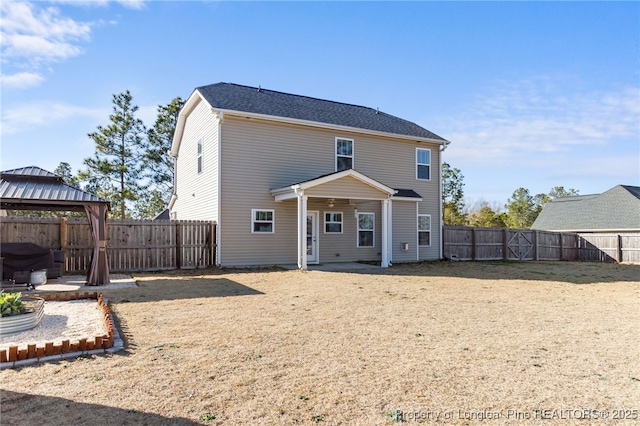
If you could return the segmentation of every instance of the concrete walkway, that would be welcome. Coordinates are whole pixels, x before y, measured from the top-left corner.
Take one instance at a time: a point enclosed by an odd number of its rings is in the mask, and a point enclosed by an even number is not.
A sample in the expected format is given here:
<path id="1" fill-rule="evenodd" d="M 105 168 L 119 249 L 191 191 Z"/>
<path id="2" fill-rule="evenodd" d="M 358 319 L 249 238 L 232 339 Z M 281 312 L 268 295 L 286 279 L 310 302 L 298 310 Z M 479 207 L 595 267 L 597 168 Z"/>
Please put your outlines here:
<path id="1" fill-rule="evenodd" d="M 353 262 L 338 262 L 336 263 L 326 263 L 315 265 L 308 265 L 308 270 L 313 271 L 336 272 L 348 272 L 352 271 L 373 270 L 379 270 L 383 269 L 378 265 Z M 299 269 L 297 265 L 287 264 L 289 265 L 279 265 L 286 269 L 294 270 Z"/>

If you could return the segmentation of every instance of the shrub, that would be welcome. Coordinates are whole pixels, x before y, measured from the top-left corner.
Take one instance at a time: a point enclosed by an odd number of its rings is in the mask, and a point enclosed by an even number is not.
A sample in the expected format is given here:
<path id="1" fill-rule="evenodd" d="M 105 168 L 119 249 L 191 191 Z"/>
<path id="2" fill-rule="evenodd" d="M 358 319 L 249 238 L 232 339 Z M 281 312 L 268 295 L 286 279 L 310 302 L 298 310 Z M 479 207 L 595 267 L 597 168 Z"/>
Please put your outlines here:
<path id="1" fill-rule="evenodd" d="M 0 290 L 0 317 L 4 317 L 18 315 L 23 313 L 25 309 L 25 303 L 21 299 L 22 295 L 20 292 L 14 293 L 6 293 Z"/>

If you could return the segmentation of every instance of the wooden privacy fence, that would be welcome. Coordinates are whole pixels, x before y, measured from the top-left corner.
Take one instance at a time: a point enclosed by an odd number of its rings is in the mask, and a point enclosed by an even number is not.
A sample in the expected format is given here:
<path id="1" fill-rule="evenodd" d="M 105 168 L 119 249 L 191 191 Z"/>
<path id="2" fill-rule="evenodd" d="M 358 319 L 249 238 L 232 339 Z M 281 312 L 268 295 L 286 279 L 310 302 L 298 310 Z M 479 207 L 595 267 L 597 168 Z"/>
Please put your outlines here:
<path id="1" fill-rule="evenodd" d="M 580 260 L 595 261 L 611 261 L 640 264 L 640 233 L 623 233 L 619 234 L 609 233 L 590 233 L 588 234 L 580 233 Z"/>
<path id="2" fill-rule="evenodd" d="M 110 271 L 115 272 L 146 271 L 205 267 L 215 265 L 216 231 L 216 223 L 211 221 L 196 221 L 108 220 L 108 244 L 107 249 Z M 0 220 L 0 241 L 5 242 L 29 242 L 53 249 L 62 249 L 65 254 L 65 273 L 85 273 L 90 263 L 93 248 L 91 231 L 87 220 L 78 218 L 44 218 L 4 217 Z"/>
<path id="3" fill-rule="evenodd" d="M 443 233 L 443 254 L 445 258 L 456 258 L 462 260 L 572 260 L 595 261 L 611 261 L 635 263 L 640 263 L 640 234 L 587 234 L 565 233 L 536 230 L 525 230 L 502 228 L 483 228 L 452 226 L 444 226 Z"/>

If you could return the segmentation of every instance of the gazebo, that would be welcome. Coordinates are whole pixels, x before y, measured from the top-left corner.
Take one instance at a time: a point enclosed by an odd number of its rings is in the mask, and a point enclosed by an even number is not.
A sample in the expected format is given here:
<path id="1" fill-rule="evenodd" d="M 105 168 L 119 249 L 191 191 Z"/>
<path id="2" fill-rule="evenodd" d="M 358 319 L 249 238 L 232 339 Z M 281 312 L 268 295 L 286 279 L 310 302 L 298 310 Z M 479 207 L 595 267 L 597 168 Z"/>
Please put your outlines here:
<path id="1" fill-rule="evenodd" d="M 107 212 L 111 209 L 110 202 L 80 189 L 67 184 L 62 177 L 36 166 L 29 166 L 0 172 L 0 209 L 19 210 L 70 211 L 85 212 L 88 218 L 93 237 L 93 255 L 87 277 L 87 285 L 99 285 L 108 284 L 110 280 L 107 252 Z"/>

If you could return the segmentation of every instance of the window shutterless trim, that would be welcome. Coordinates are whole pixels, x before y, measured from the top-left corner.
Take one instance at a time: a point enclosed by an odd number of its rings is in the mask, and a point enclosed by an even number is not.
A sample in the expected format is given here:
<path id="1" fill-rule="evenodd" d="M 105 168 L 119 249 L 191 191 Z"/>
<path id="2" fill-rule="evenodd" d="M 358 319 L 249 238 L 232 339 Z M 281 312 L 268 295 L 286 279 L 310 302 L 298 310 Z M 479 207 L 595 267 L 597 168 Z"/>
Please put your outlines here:
<path id="1" fill-rule="evenodd" d="M 415 164 L 416 170 L 416 179 L 418 180 L 431 181 L 431 149 L 425 148 L 416 148 L 416 166 Z M 428 163 L 420 162 L 419 159 L 419 152 L 428 152 L 429 161 Z M 419 173 L 420 167 L 427 167 L 428 174 L 428 178 L 420 178 Z"/>
<path id="2" fill-rule="evenodd" d="M 417 226 L 418 238 L 418 243 L 419 247 L 429 247 L 431 246 L 432 226 L 431 219 L 431 215 L 429 214 L 418 214 Z M 420 218 L 423 217 L 428 217 L 429 219 L 429 228 L 427 229 L 420 229 Z M 420 235 L 421 231 L 423 233 L 428 233 L 429 240 L 429 244 L 425 245 L 424 244 L 420 245 Z"/>
<path id="3" fill-rule="evenodd" d="M 324 211 L 324 233 L 327 234 L 342 234 L 343 232 L 343 225 L 344 215 L 342 211 Z M 331 214 L 334 215 L 339 214 L 340 216 L 340 221 L 327 221 L 327 214 Z M 333 225 L 331 224 L 336 225 L 336 224 L 340 225 L 340 231 L 328 231 L 327 229 L 327 225 Z"/>
<path id="4" fill-rule="evenodd" d="M 201 138 L 197 143 L 197 174 L 201 174 L 203 171 L 203 141 Z"/>
<path id="5" fill-rule="evenodd" d="M 351 158 L 351 169 L 355 168 L 354 151 L 354 146 L 355 144 L 353 139 L 348 138 L 336 137 L 335 140 L 334 152 L 335 154 L 334 166 L 336 172 L 344 169 L 338 170 L 338 157 L 347 158 Z M 351 155 L 338 154 L 338 141 L 350 142 L 351 146 Z"/>
<path id="6" fill-rule="evenodd" d="M 275 233 L 275 213 L 273 209 L 251 209 L 251 234 L 271 234 Z M 271 224 L 271 231 L 255 231 L 255 224 Z M 262 212 L 271 213 L 271 219 L 256 219 L 256 212 Z"/>
<path id="7" fill-rule="evenodd" d="M 357 230 L 356 237 L 357 248 L 371 248 L 375 247 L 375 213 L 369 212 L 358 212 L 356 220 L 357 220 L 356 227 Z M 360 229 L 360 216 L 365 216 L 363 215 L 368 215 L 372 216 L 373 222 L 372 229 Z M 372 245 L 368 246 L 360 246 L 360 232 L 371 232 L 372 236 Z"/>

